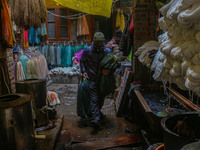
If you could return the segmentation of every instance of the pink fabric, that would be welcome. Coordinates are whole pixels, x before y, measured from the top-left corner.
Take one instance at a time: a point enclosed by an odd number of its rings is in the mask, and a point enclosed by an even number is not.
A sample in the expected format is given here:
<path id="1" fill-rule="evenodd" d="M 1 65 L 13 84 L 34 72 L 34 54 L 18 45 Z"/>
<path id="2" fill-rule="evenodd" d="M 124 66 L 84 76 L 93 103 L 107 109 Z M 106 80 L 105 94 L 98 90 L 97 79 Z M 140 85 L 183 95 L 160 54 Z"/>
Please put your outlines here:
<path id="1" fill-rule="evenodd" d="M 107 43 L 106 46 L 108 48 L 112 50 L 116 47 L 118 47 L 118 45 L 113 38 L 112 40 Z"/>
<path id="2" fill-rule="evenodd" d="M 84 51 L 83 49 L 75 53 L 75 56 L 77 61 L 81 61 L 80 60 Z"/>
<path id="3" fill-rule="evenodd" d="M 79 51 L 74 54 L 75 60 L 73 62 L 74 64 L 78 64 L 79 63 L 81 58 L 84 51 L 83 49 Z"/>

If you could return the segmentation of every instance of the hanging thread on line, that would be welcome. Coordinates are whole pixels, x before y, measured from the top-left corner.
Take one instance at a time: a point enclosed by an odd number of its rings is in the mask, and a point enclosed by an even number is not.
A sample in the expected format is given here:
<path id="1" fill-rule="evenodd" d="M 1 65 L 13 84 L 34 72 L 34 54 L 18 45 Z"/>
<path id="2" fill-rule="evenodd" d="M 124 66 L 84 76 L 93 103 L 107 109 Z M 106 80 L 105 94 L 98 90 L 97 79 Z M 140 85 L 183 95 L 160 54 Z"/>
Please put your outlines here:
<path id="1" fill-rule="evenodd" d="M 49 13 L 54 16 L 55 16 L 66 19 L 78 19 L 83 17 L 84 16 L 88 15 L 90 14 L 80 13 L 75 15 L 65 16 L 58 15 L 53 13 L 49 11 L 46 11 Z M 81 15 L 81 16 L 80 17 L 80 15 Z M 79 17 L 76 17 L 77 16 Z"/>

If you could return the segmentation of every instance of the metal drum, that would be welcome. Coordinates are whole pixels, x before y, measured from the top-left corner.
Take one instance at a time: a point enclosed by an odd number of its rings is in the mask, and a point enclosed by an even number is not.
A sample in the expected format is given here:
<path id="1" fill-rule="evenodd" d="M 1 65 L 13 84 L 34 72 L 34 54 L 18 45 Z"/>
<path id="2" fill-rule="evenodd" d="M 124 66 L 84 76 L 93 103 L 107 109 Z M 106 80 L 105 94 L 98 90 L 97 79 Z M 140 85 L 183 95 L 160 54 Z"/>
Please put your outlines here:
<path id="1" fill-rule="evenodd" d="M 18 93 L 22 93 L 29 94 L 31 97 L 33 104 L 34 111 L 36 115 L 36 126 L 38 127 L 46 125 L 49 121 L 48 116 L 48 112 L 45 108 L 46 104 L 46 96 L 47 92 L 46 87 L 46 80 L 40 79 L 27 79 L 25 80 L 19 81 L 15 83 L 16 87 L 16 92 Z"/>
<path id="2" fill-rule="evenodd" d="M 164 133 L 164 138 L 165 150 L 180 150 L 185 145 L 199 141 L 200 137 L 200 112 L 184 112 L 186 113 L 174 114 L 168 117 L 163 118 L 161 122 L 161 125 L 163 129 Z M 179 130 L 183 135 L 179 135 L 176 131 L 173 130 L 177 129 L 174 127 L 179 127 L 176 125 L 180 125 Z M 178 124 L 178 122 L 183 123 L 184 123 L 184 125 Z M 186 133 L 188 134 L 187 137 L 185 135 Z M 182 131 L 183 131 L 185 132 L 184 135 Z"/>
<path id="3" fill-rule="evenodd" d="M 35 148 L 34 136 L 33 121 L 32 114 L 31 99 L 29 95 L 22 94 L 19 94 L 15 95 L 6 95 L 0 96 L 0 150 L 34 150 Z"/>

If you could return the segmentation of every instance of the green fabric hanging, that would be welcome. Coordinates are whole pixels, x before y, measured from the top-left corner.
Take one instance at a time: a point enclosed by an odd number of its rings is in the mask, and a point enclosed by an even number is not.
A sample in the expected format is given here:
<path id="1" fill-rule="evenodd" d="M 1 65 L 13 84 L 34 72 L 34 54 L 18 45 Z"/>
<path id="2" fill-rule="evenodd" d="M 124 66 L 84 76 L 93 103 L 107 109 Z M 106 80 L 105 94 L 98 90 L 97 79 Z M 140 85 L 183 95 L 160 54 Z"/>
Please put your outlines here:
<path id="1" fill-rule="evenodd" d="M 130 53 L 128 57 L 130 62 L 131 61 L 132 63 L 133 53 L 133 47 L 132 46 Z"/>
<path id="2" fill-rule="evenodd" d="M 21 54 L 20 59 L 23 69 L 25 77 L 26 80 L 27 78 L 27 63 L 29 59 L 24 55 L 22 55 Z"/>
<path id="3" fill-rule="evenodd" d="M 79 85 L 77 99 L 77 115 L 81 117 L 82 118 L 86 118 L 89 114 L 90 116 L 90 105 L 89 90 L 89 81 L 85 79 L 84 79 L 82 83 Z"/>

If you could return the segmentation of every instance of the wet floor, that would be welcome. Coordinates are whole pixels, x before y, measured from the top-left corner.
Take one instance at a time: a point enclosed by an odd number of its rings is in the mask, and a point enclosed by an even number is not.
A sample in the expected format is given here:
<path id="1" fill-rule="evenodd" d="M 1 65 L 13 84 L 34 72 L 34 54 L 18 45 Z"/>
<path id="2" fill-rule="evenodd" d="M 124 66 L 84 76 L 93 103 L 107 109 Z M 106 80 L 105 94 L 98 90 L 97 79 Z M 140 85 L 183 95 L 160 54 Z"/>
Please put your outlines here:
<path id="1" fill-rule="evenodd" d="M 57 144 L 55 149 L 58 150 L 67 149 L 67 148 L 71 143 L 76 142 L 87 141 L 108 140 L 115 138 L 127 136 L 132 134 L 124 132 L 127 130 L 127 129 L 131 131 L 135 131 L 135 126 L 122 118 L 117 118 L 115 114 L 115 108 L 113 99 L 109 99 L 109 98 L 105 100 L 104 107 L 102 108 L 102 112 L 106 114 L 106 117 L 102 130 L 100 131 L 96 134 L 92 134 L 93 129 L 90 127 L 80 127 L 78 123 L 80 121 L 80 117 L 77 116 L 76 111 L 76 103 L 77 99 L 76 98 L 78 86 L 77 84 L 52 84 L 48 86 L 48 90 L 51 91 L 58 93 L 60 101 L 61 101 L 61 105 L 56 107 L 57 113 L 64 115 L 64 122 L 60 135 L 58 139 Z M 112 148 L 112 150 L 134 149 L 132 148 L 135 146 L 130 146 L 128 147 Z"/>

